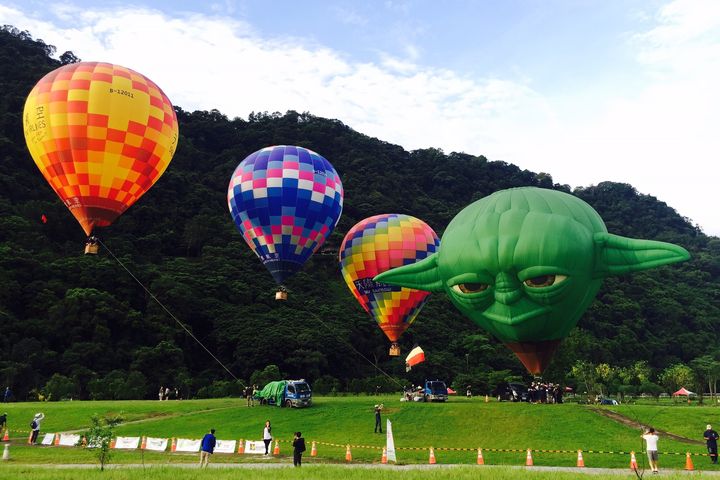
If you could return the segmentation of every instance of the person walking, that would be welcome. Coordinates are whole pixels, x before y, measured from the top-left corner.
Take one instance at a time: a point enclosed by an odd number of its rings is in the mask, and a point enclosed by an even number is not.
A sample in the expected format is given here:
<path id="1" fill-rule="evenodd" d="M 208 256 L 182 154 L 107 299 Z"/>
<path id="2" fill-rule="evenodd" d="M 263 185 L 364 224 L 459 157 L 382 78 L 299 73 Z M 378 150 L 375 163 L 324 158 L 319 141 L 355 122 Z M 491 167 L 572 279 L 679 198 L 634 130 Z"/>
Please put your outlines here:
<path id="1" fill-rule="evenodd" d="M 382 429 L 381 420 L 381 413 L 383 406 L 382 404 L 378 404 L 380 405 L 375 405 L 374 409 L 375 415 L 375 426 L 374 433 L 378 433 L 378 429 L 379 429 L 379 433 L 383 433 Z"/>
<path id="2" fill-rule="evenodd" d="M 293 462 L 294 466 L 299 467 L 301 466 L 303 452 L 306 450 L 305 441 L 302 437 L 301 432 L 295 432 L 295 436 L 292 444 L 293 446 Z"/>
<path id="3" fill-rule="evenodd" d="M 31 444 L 35 444 L 37 440 L 39 433 L 42 421 L 45 417 L 43 413 L 39 411 L 34 417 L 30 425 L 32 431 L 29 443 Z"/>
<path id="4" fill-rule="evenodd" d="M 717 441 L 720 437 L 716 431 L 712 429 L 712 427 L 709 423 L 706 427 L 706 430 L 703 435 L 706 442 L 707 450 L 713 464 L 718 464 L 718 452 Z"/>
<path id="5" fill-rule="evenodd" d="M 215 429 L 210 429 L 210 432 L 206 434 L 203 438 L 201 443 L 200 460 L 200 467 L 207 467 L 209 461 L 209 457 L 213 454 L 216 444 Z"/>
<path id="6" fill-rule="evenodd" d="M 654 428 L 650 427 L 644 435 L 640 436 L 646 441 L 646 450 L 648 458 L 652 472 L 656 474 L 659 473 L 658 468 L 658 443 L 659 437 L 655 432 Z"/>
<path id="7" fill-rule="evenodd" d="M 265 446 L 265 451 L 264 455 L 267 456 L 269 455 L 269 448 L 272 441 L 271 424 L 270 420 L 265 421 L 265 426 L 263 430 L 263 439 Z"/>

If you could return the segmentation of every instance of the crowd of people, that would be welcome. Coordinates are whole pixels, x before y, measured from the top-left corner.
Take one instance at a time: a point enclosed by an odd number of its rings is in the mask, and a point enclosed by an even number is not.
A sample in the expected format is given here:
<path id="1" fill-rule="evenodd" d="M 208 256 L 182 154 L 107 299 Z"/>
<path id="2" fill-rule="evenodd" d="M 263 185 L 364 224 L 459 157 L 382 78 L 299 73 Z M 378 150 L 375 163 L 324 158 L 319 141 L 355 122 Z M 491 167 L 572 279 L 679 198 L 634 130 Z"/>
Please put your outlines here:
<path id="1" fill-rule="evenodd" d="M 532 382 L 528 387 L 528 401 L 531 403 L 555 403 L 559 404 L 563 403 L 563 399 L 564 389 L 558 384 L 539 382 Z"/>
<path id="2" fill-rule="evenodd" d="M 174 399 L 180 400 L 181 398 L 178 388 L 173 388 L 161 386 L 158 393 L 158 397 L 159 401 Z"/>

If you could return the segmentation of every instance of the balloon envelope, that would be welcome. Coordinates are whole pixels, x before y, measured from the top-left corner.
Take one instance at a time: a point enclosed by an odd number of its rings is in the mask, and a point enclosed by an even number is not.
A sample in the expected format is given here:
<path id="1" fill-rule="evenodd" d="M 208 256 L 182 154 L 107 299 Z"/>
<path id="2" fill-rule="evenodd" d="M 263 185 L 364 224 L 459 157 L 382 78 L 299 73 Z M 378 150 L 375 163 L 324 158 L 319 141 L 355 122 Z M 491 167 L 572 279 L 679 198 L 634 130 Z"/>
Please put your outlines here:
<path id="1" fill-rule="evenodd" d="M 281 284 L 300 269 L 305 262 L 324 242 L 333 230 L 340 218 L 343 202 L 343 186 L 340 178 L 330 162 L 314 151 L 296 146 L 270 146 L 262 149 L 248 156 L 238 165 L 231 178 L 227 197 L 230 214 L 246 242 L 261 260 L 277 282 Z"/>
<path id="2" fill-rule="evenodd" d="M 391 285 L 374 281 L 373 277 L 392 268 L 410 264 L 425 258 L 436 251 L 440 243 L 436 234 L 429 226 L 419 219 L 404 214 L 385 214 L 371 217 L 359 222 L 346 234 L 340 249 L 339 258 L 341 270 L 346 284 L 360 304 L 376 321 L 391 342 L 396 342 L 417 316 L 430 292 Z"/>
<path id="3" fill-rule="evenodd" d="M 48 182 L 88 234 L 96 227 L 107 226 L 142 196 L 159 178 L 167 167 L 176 149 L 178 138 L 177 118 L 171 103 L 159 87 L 146 77 L 128 68 L 102 62 L 81 62 L 63 66 L 49 73 L 36 84 L 26 100 L 23 116 L 24 132 L 28 148 L 35 162 Z"/>

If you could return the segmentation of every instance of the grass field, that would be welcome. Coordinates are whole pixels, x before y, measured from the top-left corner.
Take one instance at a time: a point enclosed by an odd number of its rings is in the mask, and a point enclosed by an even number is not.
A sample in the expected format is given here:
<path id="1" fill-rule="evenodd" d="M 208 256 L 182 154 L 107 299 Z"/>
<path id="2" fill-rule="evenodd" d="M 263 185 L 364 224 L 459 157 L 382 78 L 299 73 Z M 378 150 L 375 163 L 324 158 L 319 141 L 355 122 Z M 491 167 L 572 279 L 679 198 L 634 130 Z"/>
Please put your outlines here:
<path id="1" fill-rule="evenodd" d="M 270 459 L 249 455 L 213 455 L 213 463 L 261 462 L 291 464 L 291 441 L 294 431 L 301 430 L 308 443 L 318 441 L 319 456 L 314 460 L 305 454 L 306 463 L 344 463 L 346 444 L 352 445 L 353 463 L 379 463 L 385 436 L 373 433 L 374 403 L 384 403 L 383 425 L 386 417 L 392 421 L 399 464 L 428 463 L 428 448 L 433 445 L 438 464 L 476 464 L 477 447 L 481 447 L 487 465 L 525 465 L 525 449 L 532 448 L 535 466 L 575 466 L 577 449 L 582 449 L 586 467 L 629 468 L 628 454 L 598 452 L 637 452 L 641 468 L 645 460 L 639 431 L 608 419 L 585 406 L 576 404 L 548 405 L 484 402 L 482 398 L 453 398 L 447 404 L 399 402 L 399 396 L 319 397 L 310 409 L 289 409 L 273 407 L 246 407 L 242 399 L 223 399 L 180 401 L 144 401 L 21 403 L 6 404 L 11 433 L 11 465 L 26 464 L 83 464 L 96 462 L 93 452 L 78 448 L 25 446 L 29 422 L 35 412 L 44 411 L 46 418 L 42 425 L 43 432 L 69 432 L 85 428 L 91 415 L 120 414 L 127 421 L 116 429 L 116 435 L 199 438 L 210 428 L 215 428 L 219 439 L 260 439 L 264 420 L 271 419 L 275 438 L 281 440 L 281 455 Z M 705 427 L 720 411 L 716 408 L 669 404 L 606 407 L 661 430 L 700 440 Z M 194 463 L 196 455 L 115 450 L 112 463 L 149 464 Z M 705 453 L 704 445 L 683 443 L 660 437 L 661 469 L 682 469 L 685 465 L 685 452 Z M 717 471 L 706 456 L 693 456 L 696 468 Z M 494 451 L 503 449 L 516 450 L 511 452 Z"/>

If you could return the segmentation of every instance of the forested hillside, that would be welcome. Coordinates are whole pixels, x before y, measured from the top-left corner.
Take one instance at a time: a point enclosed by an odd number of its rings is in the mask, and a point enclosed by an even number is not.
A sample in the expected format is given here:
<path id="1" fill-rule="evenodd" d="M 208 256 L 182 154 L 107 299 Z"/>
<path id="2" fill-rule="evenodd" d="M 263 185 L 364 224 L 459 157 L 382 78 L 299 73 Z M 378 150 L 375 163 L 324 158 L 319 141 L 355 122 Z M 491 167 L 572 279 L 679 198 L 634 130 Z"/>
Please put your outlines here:
<path id="1" fill-rule="evenodd" d="M 570 191 L 570 187 L 553 184 L 551 174 L 535 173 L 479 156 L 431 149 L 411 151 L 356 132 L 341 122 L 296 112 L 251 114 L 248 119 L 229 119 L 218 110 L 189 112 L 176 105 L 181 137 L 174 160 L 156 185 L 112 226 L 98 232 L 108 249 L 95 256 L 82 255 L 84 233 L 41 175 L 25 147 L 21 118 L 25 96 L 44 74 L 77 58 L 69 51 L 54 60 L 55 48 L 9 26 L 0 30 L 0 64 L 13 67 L 0 69 L 0 377 L 21 400 L 37 393 L 80 398 L 152 397 L 160 385 L 178 386 L 185 396 L 232 393 L 238 385 L 121 266 L 120 261 L 239 378 L 246 382 L 269 365 L 276 365 L 285 377 L 305 377 L 319 389 L 395 388 L 376 367 L 409 382 L 435 376 L 484 391 L 506 377 L 524 375 L 523 367 L 506 348 L 459 314 L 443 295 L 434 295 L 400 343 L 405 353 L 417 342 L 425 349 L 429 361 L 406 374 L 402 359 L 387 357 L 388 341 L 350 294 L 339 273 L 336 251 L 345 233 L 362 218 L 382 213 L 406 213 L 425 220 L 440 236 L 449 221 L 464 205 L 500 189 L 528 185 Z M 599 210 L 611 233 L 678 243 L 691 251 L 692 261 L 609 280 L 571 335 L 564 341 L 545 378 L 573 383 L 569 373 L 578 360 L 628 368 L 644 360 L 656 372 L 674 364 L 720 353 L 720 239 L 709 237 L 655 197 L 638 194 L 631 185 L 597 181 L 597 185 L 571 191 Z M 274 301 L 274 282 L 234 228 L 225 199 L 230 176 L 241 159 L 263 147 L 277 144 L 300 145 L 319 152 L 335 166 L 345 186 L 343 217 L 325 247 L 287 284 L 291 296 L 286 303 Z"/>

